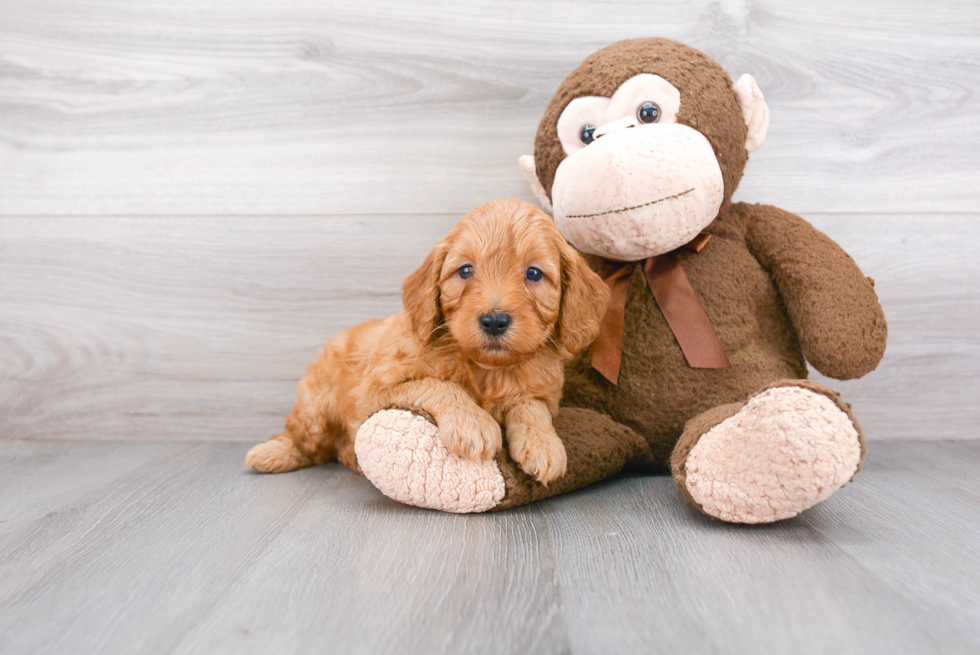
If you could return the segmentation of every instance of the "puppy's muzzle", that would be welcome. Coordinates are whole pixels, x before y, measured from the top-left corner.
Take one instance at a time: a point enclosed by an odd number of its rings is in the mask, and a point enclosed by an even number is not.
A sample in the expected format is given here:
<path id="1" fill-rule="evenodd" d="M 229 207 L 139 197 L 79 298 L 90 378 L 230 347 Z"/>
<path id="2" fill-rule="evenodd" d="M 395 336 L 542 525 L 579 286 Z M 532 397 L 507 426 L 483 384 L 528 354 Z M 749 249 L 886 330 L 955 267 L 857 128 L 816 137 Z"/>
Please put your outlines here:
<path id="1" fill-rule="evenodd" d="M 494 311 L 488 314 L 480 315 L 479 320 L 481 330 L 487 335 L 494 338 L 499 337 L 505 333 L 509 327 L 512 321 L 511 315 L 505 312 L 498 312 Z"/>

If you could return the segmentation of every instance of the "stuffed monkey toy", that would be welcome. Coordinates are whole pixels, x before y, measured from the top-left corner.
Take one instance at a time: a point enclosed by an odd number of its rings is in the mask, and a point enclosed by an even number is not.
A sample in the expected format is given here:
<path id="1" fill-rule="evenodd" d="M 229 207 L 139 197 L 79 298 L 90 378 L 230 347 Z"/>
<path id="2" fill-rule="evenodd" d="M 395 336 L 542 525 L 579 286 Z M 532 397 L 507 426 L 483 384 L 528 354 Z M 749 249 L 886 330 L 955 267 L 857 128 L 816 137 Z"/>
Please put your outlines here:
<path id="1" fill-rule="evenodd" d="M 360 470 L 386 495 L 408 504 L 454 512 L 478 512 L 513 507 L 586 486 L 634 464 L 670 471 L 684 497 L 704 514 L 729 522 L 764 523 L 790 518 L 832 495 L 858 472 L 865 447 L 861 430 L 849 407 L 833 389 L 807 380 L 807 362 L 827 376 L 845 381 L 873 371 L 884 354 L 887 326 L 872 283 L 838 245 L 798 216 L 772 206 L 731 202 L 749 154 L 764 143 L 770 111 L 753 77 L 744 74 L 734 85 L 724 69 L 700 51 L 667 39 L 649 38 L 622 41 L 592 54 L 563 81 L 544 113 L 535 139 L 534 156 L 521 157 L 521 165 L 542 206 L 551 212 L 564 237 L 587 257 L 613 293 L 598 340 L 567 367 L 563 404 L 554 425 L 567 453 L 567 474 L 547 486 L 525 474 L 504 451 L 494 461 L 478 463 L 449 454 L 422 411 L 384 410 L 369 418 L 357 435 L 355 449 Z"/>

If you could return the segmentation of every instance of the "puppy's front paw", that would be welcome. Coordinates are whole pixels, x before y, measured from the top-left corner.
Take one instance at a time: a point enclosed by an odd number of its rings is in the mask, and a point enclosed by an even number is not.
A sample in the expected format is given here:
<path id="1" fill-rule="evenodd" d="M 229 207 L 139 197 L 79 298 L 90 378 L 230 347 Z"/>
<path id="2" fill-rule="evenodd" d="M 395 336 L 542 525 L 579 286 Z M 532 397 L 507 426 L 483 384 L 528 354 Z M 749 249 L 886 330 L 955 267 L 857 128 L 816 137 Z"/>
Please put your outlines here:
<path id="1" fill-rule="evenodd" d="M 478 462 L 482 462 L 493 458 L 502 449 L 502 433 L 500 425 L 488 412 L 478 407 L 473 409 L 456 409 L 436 418 L 439 428 L 439 436 L 451 453 Z"/>
<path id="2" fill-rule="evenodd" d="M 519 423 L 514 425 L 508 425 L 508 441 L 511 458 L 526 472 L 546 486 L 566 473 L 567 455 L 563 444 L 553 429 L 537 431 L 531 426 Z"/>

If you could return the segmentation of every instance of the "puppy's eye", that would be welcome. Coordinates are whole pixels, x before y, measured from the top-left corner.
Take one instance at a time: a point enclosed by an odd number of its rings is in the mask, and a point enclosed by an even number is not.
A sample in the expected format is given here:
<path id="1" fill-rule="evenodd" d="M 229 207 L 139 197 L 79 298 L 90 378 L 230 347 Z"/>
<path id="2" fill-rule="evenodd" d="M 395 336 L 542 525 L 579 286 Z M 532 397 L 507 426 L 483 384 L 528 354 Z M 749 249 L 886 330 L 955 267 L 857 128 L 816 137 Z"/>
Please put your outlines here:
<path id="1" fill-rule="evenodd" d="M 581 128 L 580 135 L 580 140 L 584 145 L 588 145 L 594 141 L 594 133 L 597 127 L 590 125 L 586 125 Z"/>
<path id="2" fill-rule="evenodd" d="M 472 265 L 463 265 L 458 271 L 459 277 L 465 279 L 470 278 L 473 274 L 474 270 Z"/>
<path id="3" fill-rule="evenodd" d="M 543 272 L 539 269 L 534 267 L 529 267 L 526 271 L 525 275 L 526 279 L 532 282 L 537 282 L 541 280 L 544 276 Z"/>
<path id="4" fill-rule="evenodd" d="M 637 118 L 640 123 L 647 124 L 654 123 L 659 120 L 661 112 L 660 107 L 655 103 L 651 101 L 648 101 L 641 104 L 637 109 Z"/>

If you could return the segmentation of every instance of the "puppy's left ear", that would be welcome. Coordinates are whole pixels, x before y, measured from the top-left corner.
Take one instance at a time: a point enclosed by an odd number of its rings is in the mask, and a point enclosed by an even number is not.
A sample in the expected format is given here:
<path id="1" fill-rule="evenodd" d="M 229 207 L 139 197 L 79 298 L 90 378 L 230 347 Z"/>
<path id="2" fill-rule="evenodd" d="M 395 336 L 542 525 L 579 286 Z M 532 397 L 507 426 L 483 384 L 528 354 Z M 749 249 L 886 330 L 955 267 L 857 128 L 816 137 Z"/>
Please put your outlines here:
<path id="1" fill-rule="evenodd" d="M 443 240 L 429 253 L 421 267 L 407 277 L 403 284 L 403 304 L 413 332 L 420 341 L 428 343 L 443 320 L 439 294 L 439 284 L 442 267 L 449 248 L 446 240 Z"/>
<path id="2" fill-rule="evenodd" d="M 562 298 L 557 332 L 559 340 L 569 352 L 576 353 L 586 348 L 595 340 L 599 333 L 600 323 L 605 313 L 610 297 L 609 289 L 601 277 L 591 270 L 582 256 L 559 236 L 557 236 L 562 268 Z"/>

